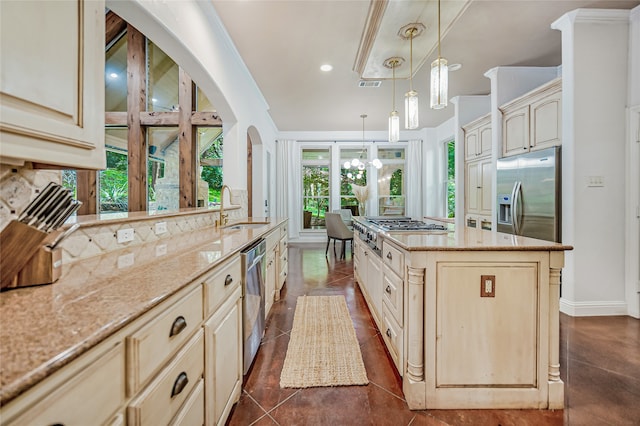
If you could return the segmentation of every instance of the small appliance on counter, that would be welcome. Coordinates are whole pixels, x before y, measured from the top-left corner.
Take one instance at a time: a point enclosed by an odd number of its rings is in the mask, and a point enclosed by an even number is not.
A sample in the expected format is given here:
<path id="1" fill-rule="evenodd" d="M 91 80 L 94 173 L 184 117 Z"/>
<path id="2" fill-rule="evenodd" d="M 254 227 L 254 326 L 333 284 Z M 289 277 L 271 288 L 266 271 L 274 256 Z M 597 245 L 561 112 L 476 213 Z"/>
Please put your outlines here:
<path id="1" fill-rule="evenodd" d="M 31 201 L 20 215 L 17 220 L 13 220 L 0 232 L 0 290 L 4 290 L 27 286 L 53 283 L 60 277 L 61 269 L 61 251 L 59 245 L 66 237 L 77 229 L 77 224 L 63 232 L 55 232 L 83 203 L 73 199 L 70 191 L 51 181 L 35 199 Z"/>

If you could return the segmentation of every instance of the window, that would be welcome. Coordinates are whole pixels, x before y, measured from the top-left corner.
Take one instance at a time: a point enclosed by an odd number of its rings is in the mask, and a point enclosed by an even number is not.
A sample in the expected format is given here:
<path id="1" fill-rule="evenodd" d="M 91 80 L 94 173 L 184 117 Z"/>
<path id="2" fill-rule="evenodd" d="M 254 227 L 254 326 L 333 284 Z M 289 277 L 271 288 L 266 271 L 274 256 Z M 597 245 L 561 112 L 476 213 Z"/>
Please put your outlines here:
<path id="1" fill-rule="evenodd" d="M 303 217 L 303 229 L 325 229 L 325 223 L 324 219 L 326 211 L 330 208 L 329 202 L 330 198 L 330 170 L 331 156 L 330 148 L 303 148 L 301 153 L 302 159 Z"/>
<path id="2" fill-rule="evenodd" d="M 363 186 L 367 186 L 367 169 L 353 169 L 355 168 L 345 169 L 342 165 L 347 161 L 352 161 L 355 157 L 365 162 L 367 158 L 366 149 L 363 154 L 362 149 L 352 149 L 344 148 L 340 150 L 340 209 L 350 209 L 353 215 L 359 215 L 359 204 L 353 192 L 352 184 Z"/>
<path id="3" fill-rule="evenodd" d="M 447 207 L 447 218 L 455 218 L 455 140 L 452 140 L 446 143 L 446 152 L 447 160 L 446 158 L 447 169 L 446 192 L 445 190 L 446 197 L 445 204 Z"/>
<path id="4" fill-rule="evenodd" d="M 378 157 L 384 166 L 378 171 L 378 213 L 382 215 L 405 215 L 405 194 L 406 190 L 405 181 L 405 148 L 382 148 L 378 150 Z"/>
<path id="5" fill-rule="evenodd" d="M 99 192 L 98 197 L 99 202 L 98 209 L 99 212 L 124 212 L 128 211 L 128 165 L 127 142 L 127 128 L 108 128 L 106 131 L 105 140 L 107 161 L 107 165 L 106 169 L 99 172 L 98 181 Z"/>
<path id="6" fill-rule="evenodd" d="M 198 138 L 200 173 L 197 188 L 197 206 L 206 206 L 219 205 L 220 193 L 223 183 L 222 163 L 223 145 L 222 128 L 198 128 L 197 134 Z"/>

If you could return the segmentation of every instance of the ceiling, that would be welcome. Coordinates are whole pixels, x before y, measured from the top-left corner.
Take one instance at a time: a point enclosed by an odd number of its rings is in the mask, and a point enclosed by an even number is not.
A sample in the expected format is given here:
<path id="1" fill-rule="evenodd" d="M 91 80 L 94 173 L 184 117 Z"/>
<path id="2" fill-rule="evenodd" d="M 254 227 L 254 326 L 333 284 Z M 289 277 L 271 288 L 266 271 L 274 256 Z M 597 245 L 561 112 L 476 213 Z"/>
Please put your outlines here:
<path id="1" fill-rule="evenodd" d="M 361 114 L 367 114 L 366 130 L 385 130 L 394 101 L 403 122 L 404 112 L 404 93 L 409 90 L 410 42 L 398 36 L 399 29 L 406 24 L 420 22 L 427 28 L 413 40 L 413 87 L 420 95 L 420 127 L 436 127 L 454 115 L 453 104 L 442 110 L 429 109 L 429 64 L 437 58 L 437 1 L 389 0 L 378 1 L 356 0 L 213 0 L 214 5 L 231 38 L 269 105 L 272 118 L 280 131 L 346 131 L 362 129 Z M 441 54 L 451 64 L 462 64 L 462 69 L 449 73 L 449 98 L 461 95 L 487 95 L 490 91 L 490 80 L 483 75 L 486 71 L 497 66 L 557 66 L 561 64 L 561 32 L 550 28 L 551 23 L 567 12 L 579 8 L 630 9 L 638 5 L 640 1 L 535 0 L 441 0 Z M 406 59 L 402 66 L 396 69 L 395 98 L 390 71 L 382 66 L 381 59 L 397 56 Z M 380 87 L 358 87 L 361 79 L 382 81 Z M 333 70 L 327 73 L 320 70 L 321 64 L 332 64 Z"/>

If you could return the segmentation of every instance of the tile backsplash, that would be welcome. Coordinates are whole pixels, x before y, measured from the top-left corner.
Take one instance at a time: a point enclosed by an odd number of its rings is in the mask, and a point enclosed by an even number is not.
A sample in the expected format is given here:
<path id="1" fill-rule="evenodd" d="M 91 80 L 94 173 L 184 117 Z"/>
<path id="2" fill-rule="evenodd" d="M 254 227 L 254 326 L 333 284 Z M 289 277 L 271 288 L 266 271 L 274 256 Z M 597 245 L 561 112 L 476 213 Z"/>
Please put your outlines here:
<path id="1" fill-rule="evenodd" d="M 16 218 L 36 195 L 41 190 L 50 182 L 61 183 L 61 172 L 57 170 L 35 170 L 24 167 L 18 167 L 0 164 L 0 230 L 4 228 L 11 220 Z"/>

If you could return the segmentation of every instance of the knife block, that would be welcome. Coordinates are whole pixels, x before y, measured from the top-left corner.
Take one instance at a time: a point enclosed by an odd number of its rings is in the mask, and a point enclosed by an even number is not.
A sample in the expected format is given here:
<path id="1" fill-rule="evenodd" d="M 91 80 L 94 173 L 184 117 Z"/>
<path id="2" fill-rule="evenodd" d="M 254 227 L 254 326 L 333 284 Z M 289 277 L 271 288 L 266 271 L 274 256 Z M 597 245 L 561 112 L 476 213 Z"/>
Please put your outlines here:
<path id="1" fill-rule="evenodd" d="M 18 274 L 29 264 L 34 263 L 41 263 L 45 265 L 48 263 L 54 264 L 54 254 L 40 254 L 40 251 L 46 249 L 42 246 L 51 235 L 19 221 L 13 220 L 4 228 L 0 234 L 0 291 L 9 288 L 24 286 L 32 284 L 24 284 L 25 280 L 20 281 Z M 26 277 L 43 276 L 40 272 L 35 271 L 40 268 L 30 269 L 27 273 Z M 52 268 L 51 273 L 44 274 L 45 277 L 55 275 Z M 51 257 L 51 262 L 49 262 L 49 257 Z"/>

